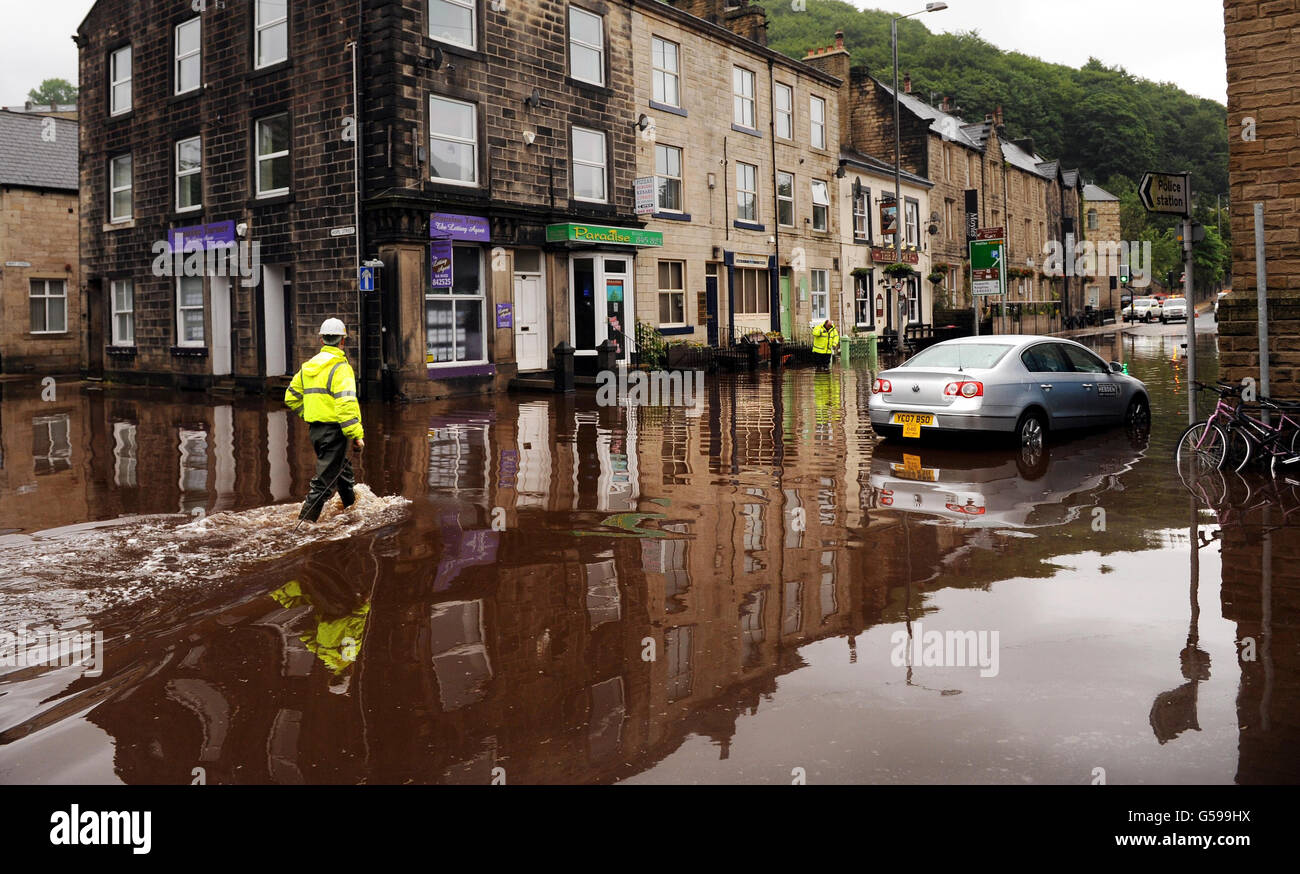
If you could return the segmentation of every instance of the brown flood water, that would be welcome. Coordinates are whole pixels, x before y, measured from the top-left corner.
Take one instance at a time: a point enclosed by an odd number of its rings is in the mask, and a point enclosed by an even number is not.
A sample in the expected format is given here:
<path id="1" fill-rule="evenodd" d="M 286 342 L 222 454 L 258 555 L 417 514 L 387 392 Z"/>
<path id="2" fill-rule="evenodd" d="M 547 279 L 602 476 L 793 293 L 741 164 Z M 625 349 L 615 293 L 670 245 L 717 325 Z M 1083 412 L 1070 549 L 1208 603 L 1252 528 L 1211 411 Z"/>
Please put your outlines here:
<path id="1" fill-rule="evenodd" d="M 1169 783 L 1300 783 L 1300 639 L 1297 635 L 1300 496 L 1255 479 L 1214 482 L 1195 499 L 1178 479 L 1171 453 L 1186 417 L 1181 370 L 1170 361 L 1178 337 L 1126 338 L 1129 369 L 1148 382 L 1154 405 L 1151 435 L 1114 430 L 1054 441 L 1040 457 L 1001 448 L 878 444 L 864 416 L 871 377 L 860 370 L 709 377 L 696 408 L 598 408 L 593 394 L 498 396 L 407 407 L 368 405 L 358 506 L 292 531 L 313 465 L 304 425 L 274 402 L 62 385 L 44 402 L 39 385 L 0 383 L 0 634 L 34 629 L 102 632 L 101 667 L 0 664 L 0 783 L 787 783 L 1073 783 Z M 939 640 L 978 642 L 979 665 L 929 646 Z M 1214 336 L 1201 338 L 1202 376 L 1214 375 Z"/>

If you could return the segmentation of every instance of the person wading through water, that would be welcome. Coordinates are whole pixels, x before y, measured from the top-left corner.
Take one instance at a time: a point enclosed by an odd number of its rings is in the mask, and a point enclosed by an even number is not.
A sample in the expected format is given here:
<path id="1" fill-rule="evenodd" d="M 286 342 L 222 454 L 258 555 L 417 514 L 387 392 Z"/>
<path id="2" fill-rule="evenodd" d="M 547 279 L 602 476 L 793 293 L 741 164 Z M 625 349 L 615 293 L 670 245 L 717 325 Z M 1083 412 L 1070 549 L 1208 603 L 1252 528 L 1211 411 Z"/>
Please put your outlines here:
<path id="1" fill-rule="evenodd" d="M 814 327 L 812 332 L 813 338 L 813 350 L 817 358 L 817 365 L 820 370 L 830 370 L 833 354 L 838 351 L 840 340 L 839 334 L 832 320 L 827 318 L 822 324 Z"/>
<path id="2" fill-rule="evenodd" d="M 364 433 L 361 421 L 354 373 L 341 348 L 346 337 L 346 327 L 340 319 L 330 317 L 322 325 L 320 331 L 323 347 L 319 354 L 307 361 L 295 375 L 285 395 L 285 403 L 309 424 L 309 433 L 317 458 L 316 473 L 310 484 L 310 490 L 299 515 L 300 520 L 317 521 L 323 507 L 336 487 L 345 510 L 355 502 L 355 479 L 347 451 L 349 440 L 355 452 L 364 450 Z"/>

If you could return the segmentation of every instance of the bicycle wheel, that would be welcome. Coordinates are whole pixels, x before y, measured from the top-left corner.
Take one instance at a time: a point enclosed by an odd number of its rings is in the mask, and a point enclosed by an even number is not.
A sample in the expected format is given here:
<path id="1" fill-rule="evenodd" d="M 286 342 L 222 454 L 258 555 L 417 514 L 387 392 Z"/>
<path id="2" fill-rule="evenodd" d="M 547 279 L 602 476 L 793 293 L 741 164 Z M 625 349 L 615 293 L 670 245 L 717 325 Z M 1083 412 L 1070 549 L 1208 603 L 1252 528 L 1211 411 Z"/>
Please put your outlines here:
<path id="1" fill-rule="evenodd" d="M 1220 427 L 1206 422 L 1200 422 L 1190 426 L 1184 431 L 1177 444 L 1176 461 L 1179 472 L 1185 478 L 1197 476 L 1208 471 L 1222 469 L 1227 457 L 1228 438 Z"/>
<path id="2" fill-rule="evenodd" d="M 1224 464 L 1224 469 L 1239 472 L 1247 466 L 1255 455 L 1257 450 L 1254 442 L 1242 429 L 1229 426 L 1226 431 L 1227 441 L 1227 454 Z"/>

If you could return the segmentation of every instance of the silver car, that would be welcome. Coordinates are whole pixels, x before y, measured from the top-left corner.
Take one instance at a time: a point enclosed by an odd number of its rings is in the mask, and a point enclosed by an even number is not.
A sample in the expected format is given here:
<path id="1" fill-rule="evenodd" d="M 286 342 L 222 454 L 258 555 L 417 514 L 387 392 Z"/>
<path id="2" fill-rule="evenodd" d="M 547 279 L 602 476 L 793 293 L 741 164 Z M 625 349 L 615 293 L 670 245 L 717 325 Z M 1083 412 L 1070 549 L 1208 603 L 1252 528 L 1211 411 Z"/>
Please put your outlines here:
<path id="1" fill-rule="evenodd" d="M 1160 318 L 1161 323 L 1167 323 L 1173 321 L 1186 321 L 1188 317 L 1187 304 L 1185 298 L 1170 298 L 1163 303 Z"/>
<path id="2" fill-rule="evenodd" d="M 878 435 L 909 440 L 942 433 L 1013 435 L 1020 445 L 1040 445 L 1048 432 L 1125 423 L 1141 429 L 1149 425 L 1150 405 L 1145 384 L 1124 373 L 1118 361 L 1108 365 L 1087 347 L 1070 340 L 1048 336 L 994 335 L 950 340 L 929 347 L 896 368 L 881 372 L 873 383 L 869 406 L 870 423 Z"/>

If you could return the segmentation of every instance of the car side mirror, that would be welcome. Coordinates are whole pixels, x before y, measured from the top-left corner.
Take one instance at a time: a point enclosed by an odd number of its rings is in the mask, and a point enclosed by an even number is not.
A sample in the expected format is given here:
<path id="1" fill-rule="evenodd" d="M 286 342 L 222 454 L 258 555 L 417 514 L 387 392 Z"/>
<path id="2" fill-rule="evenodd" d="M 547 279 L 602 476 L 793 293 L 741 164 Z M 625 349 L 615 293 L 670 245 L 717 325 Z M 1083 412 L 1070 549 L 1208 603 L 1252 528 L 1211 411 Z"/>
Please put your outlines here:
<path id="1" fill-rule="evenodd" d="M 1115 373 L 1123 373 L 1123 366 L 1120 362 L 1116 361 L 1111 361 L 1109 364 L 1109 368 L 1110 372 Z"/>

